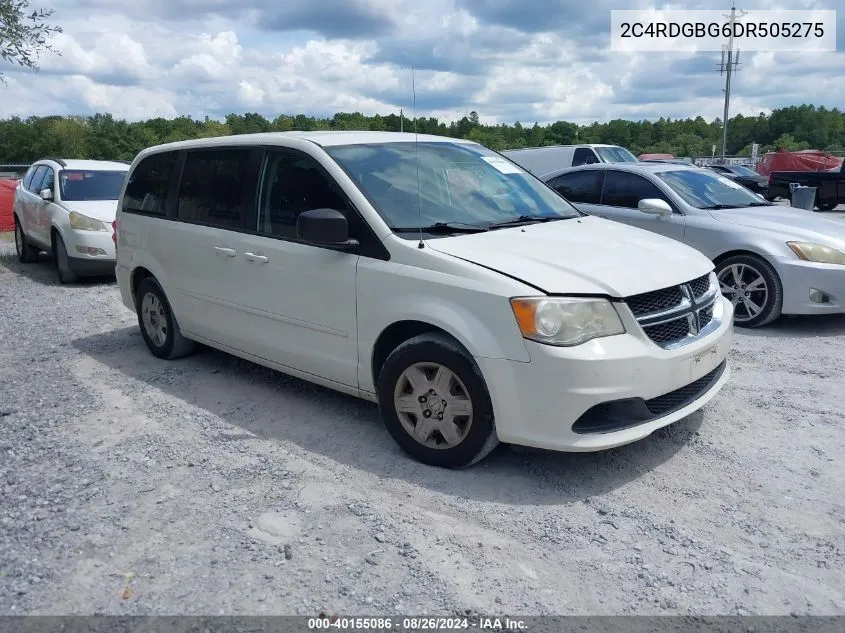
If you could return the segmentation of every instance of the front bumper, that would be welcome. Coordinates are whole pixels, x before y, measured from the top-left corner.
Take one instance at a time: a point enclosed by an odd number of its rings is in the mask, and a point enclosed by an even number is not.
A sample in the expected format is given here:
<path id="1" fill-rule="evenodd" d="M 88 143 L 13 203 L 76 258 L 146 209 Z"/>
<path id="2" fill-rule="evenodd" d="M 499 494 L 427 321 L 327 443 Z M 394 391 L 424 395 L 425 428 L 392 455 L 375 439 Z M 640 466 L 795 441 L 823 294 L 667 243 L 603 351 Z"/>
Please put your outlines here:
<path id="1" fill-rule="evenodd" d="M 796 315 L 845 313 L 845 266 L 841 265 L 811 263 L 797 259 L 778 261 L 778 271 L 783 287 L 783 313 Z M 822 292 L 825 298 L 823 302 L 812 301 L 810 295 L 812 288 Z"/>
<path id="2" fill-rule="evenodd" d="M 525 341 L 532 360 L 528 363 L 498 359 L 476 359 L 488 385 L 493 403 L 498 437 L 503 442 L 554 450 L 580 452 L 606 449 L 636 441 L 695 412 L 715 396 L 731 375 L 726 360 L 731 345 L 733 330 L 733 312 L 729 302 L 721 297 L 725 307 L 722 321 L 714 332 L 688 345 L 670 350 L 663 349 L 651 341 L 636 324 L 626 323 L 627 334 L 599 339 L 571 348 L 554 347 Z M 635 412 L 643 400 L 649 405 L 650 415 Z"/>
<path id="3" fill-rule="evenodd" d="M 116 263 L 115 246 L 111 232 L 105 231 L 78 231 L 65 226 L 62 231 L 62 235 L 67 251 L 70 266 L 74 273 L 81 276 L 114 276 Z"/>

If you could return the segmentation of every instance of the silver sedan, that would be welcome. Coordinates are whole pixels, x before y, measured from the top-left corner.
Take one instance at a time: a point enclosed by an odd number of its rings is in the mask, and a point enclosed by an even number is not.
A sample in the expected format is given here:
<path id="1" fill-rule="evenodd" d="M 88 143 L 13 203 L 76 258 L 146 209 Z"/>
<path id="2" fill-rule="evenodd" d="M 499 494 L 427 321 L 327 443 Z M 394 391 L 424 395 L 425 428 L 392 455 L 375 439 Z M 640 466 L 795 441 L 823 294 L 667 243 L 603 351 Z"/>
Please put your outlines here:
<path id="1" fill-rule="evenodd" d="M 723 293 L 735 305 L 735 324 L 753 328 L 769 323 L 782 314 L 808 314 L 845 313 L 845 221 L 824 217 L 808 211 L 773 204 L 731 180 L 709 170 L 673 164 L 631 163 L 587 165 L 557 171 L 542 177 L 548 184 L 584 212 L 668 236 L 696 248 L 713 260 Z"/>

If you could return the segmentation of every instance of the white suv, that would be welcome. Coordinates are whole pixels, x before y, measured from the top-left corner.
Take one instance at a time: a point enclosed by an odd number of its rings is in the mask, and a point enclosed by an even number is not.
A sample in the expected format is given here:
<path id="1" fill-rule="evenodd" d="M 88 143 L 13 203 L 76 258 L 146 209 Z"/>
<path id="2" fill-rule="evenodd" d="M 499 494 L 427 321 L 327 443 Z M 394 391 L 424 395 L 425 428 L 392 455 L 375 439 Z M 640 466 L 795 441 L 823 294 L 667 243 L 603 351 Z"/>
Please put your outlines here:
<path id="1" fill-rule="evenodd" d="M 374 132 L 297 132 L 224 137 L 182 142 L 146 149 L 136 157 L 121 195 L 117 219 L 117 280 L 124 304 L 136 312 L 143 337 L 154 355 L 168 360 L 188 353 L 197 341 L 312 382 L 377 402 L 388 430 L 405 451 L 424 463 L 448 467 L 466 466 L 484 457 L 499 441 L 565 451 L 591 451 L 633 442 L 701 408 L 728 380 L 727 358 L 732 336 L 732 306 L 719 292 L 711 261 L 687 245 L 641 230 L 582 214 L 547 186 L 495 152 L 470 141 L 430 136 Z"/>
<path id="2" fill-rule="evenodd" d="M 31 166 L 16 188 L 14 204 L 15 238 L 16 250 L 21 263 L 35 262 L 40 251 L 51 252 L 61 283 L 72 283 L 80 276 L 114 275 L 115 263 L 113 229 L 118 197 L 129 167 L 126 163 L 103 161 L 52 158 L 38 161 Z"/>

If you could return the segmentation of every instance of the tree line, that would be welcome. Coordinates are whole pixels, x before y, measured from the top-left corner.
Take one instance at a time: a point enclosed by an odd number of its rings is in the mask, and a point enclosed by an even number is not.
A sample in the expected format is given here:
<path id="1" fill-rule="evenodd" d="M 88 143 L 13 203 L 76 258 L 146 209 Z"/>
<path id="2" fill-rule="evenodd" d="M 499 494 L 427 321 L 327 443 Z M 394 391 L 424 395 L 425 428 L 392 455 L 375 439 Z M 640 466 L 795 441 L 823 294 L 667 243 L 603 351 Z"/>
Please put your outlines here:
<path id="1" fill-rule="evenodd" d="M 430 117 L 411 119 L 395 114 L 367 116 L 357 113 L 336 113 L 329 118 L 295 115 L 282 115 L 269 119 L 258 113 L 230 114 L 222 121 L 207 118 L 200 120 L 185 116 L 172 119 L 158 118 L 132 122 L 114 118 L 110 113 L 81 116 L 13 117 L 0 121 L 0 163 L 28 163 L 45 156 L 76 158 L 131 160 L 141 149 L 161 143 L 221 135 L 300 130 L 356 130 L 413 131 L 470 139 L 497 150 L 574 143 L 602 143 L 622 145 L 635 153 L 670 153 L 676 156 L 709 156 L 714 145 L 721 149 L 722 124 L 720 120 L 706 121 L 703 117 L 633 121 L 617 119 L 608 122 L 583 125 L 560 121 L 547 125 L 500 124 L 488 125 L 482 124 L 476 111 L 449 123 Z M 760 144 L 760 153 L 781 147 L 788 150 L 813 148 L 845 153 L 845 113 L 837 109 L 800 104 L 753 116 L 736 115 L 728 121 L 728 154 L 750 155 L 752 142 Z"/>

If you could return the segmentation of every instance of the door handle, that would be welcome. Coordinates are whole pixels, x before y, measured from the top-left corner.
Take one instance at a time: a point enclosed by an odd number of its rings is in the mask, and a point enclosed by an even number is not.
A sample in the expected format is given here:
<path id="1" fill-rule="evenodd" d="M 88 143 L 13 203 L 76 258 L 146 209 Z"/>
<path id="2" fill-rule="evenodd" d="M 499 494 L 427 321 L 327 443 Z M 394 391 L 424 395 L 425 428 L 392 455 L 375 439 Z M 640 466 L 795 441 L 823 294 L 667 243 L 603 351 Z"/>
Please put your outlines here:
<path id="1" fill-rule="evenodd" d="M 214 249 L 218 254 L 224 255 L 232 258 L 236 257 L 236 252 L 234 249 L 222 247 L 215 246 Z"/>
<path id="2" fill-rule="evenodd" d="M 269 263 L 269 257 L 252 253 L 253 252 L 247 252 L 243 254 L 247 260 L 256 262 L 261 263 Z"/>

